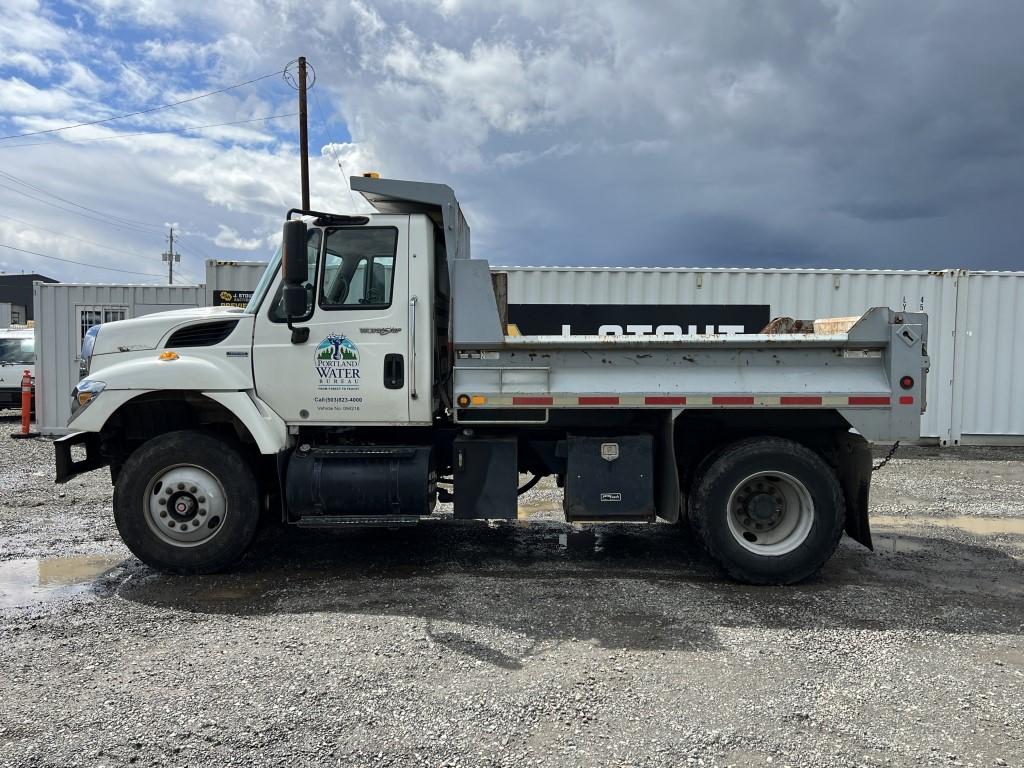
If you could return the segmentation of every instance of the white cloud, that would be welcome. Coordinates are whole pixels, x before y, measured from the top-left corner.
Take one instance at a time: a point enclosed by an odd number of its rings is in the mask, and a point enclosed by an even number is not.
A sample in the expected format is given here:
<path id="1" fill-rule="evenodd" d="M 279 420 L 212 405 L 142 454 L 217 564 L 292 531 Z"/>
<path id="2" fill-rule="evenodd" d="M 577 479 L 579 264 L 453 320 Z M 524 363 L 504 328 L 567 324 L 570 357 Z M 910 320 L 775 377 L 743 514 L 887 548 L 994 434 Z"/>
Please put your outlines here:
<path id="1" fill-rule="evenodd" d="M 265 241 L 265 237 L 244 238 L 235 230 L 225 225 L 220 224 L 218 234 L 213 238 L 213 242 L 217 245 L 225 248 L 248 251 L 253 251 L 264 245 Z"/>
<path id="2" fill-rule="evenodd" d="M 6 48 L 0 47 L 0 66 L 11 68 L 36 77 L 42 77 L 48 74 L 49 68 L 46 62 L 40 57 L 28 51 L 17 51 Z"/>
<path id="3" fill-rule="evenodd" d="M 377 34 L 385 30 L 387 25 L 376 10 L 369 7 L 363 2 L 359 0 L 352 0 L 351 5 L 352 10 L 357 17 L 357 21 L 363 33 L 372 35 Z"/>
<path id="4" fill-rule="evenodd" d="M 0 112 L 15 114 L 46 115 L 70 109 L 76 103 L 74 99 L 62 90 L 38 88 L 18 77 L 12 77 L 5 80 L 0 80 Z"/>
<path id="5" fill-rule="evenodd" d="M 42 6 L 38 0 L 5 0 L 0 7 L 0 51 L 29 51 L 37 53 L 62 50 L 67 47 L 68 33 L 51 18 L 51 13 Z"/>
<path id="6" fill-rule="evenodd" d="M 71 61 L 63 65 L 66 76 L 63 86 L 64 90 L 78 91 L 88 96 L 96 97 L 108 89 L 108 85 L 89 68 L 77 62 Z"/>
<path id="7" fill-rule="evenodd" d="M 140 53 L 149 61 L 178 66 L 189 63 L 203 62 L 209 47 L 203 44 L 179 38 L 164 40 L 155 38 L 142 41 L 138 46 Z"/>

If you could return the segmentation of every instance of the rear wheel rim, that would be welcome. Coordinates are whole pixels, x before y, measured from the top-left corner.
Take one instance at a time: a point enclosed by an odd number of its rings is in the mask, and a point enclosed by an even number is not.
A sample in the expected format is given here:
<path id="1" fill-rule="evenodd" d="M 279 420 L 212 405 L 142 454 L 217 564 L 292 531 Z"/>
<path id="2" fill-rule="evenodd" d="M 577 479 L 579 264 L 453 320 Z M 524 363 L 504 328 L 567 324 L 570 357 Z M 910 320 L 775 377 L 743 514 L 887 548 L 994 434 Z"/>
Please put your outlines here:
<path id="1" fill-rule="evenodd" d="M 809 491 L 801 481 L 785 472 L 762 471 L 749 476 L 738 483 L 730 495 L 727 511 L 728 528 L 734 540 L 747 551 L 763 556 L 776 557 L 790 553 L 802 545 L 809 537 L 814 521 L 814 504 Z"/>
<path id="2" fill-rule="evenodd" d="M 190 548 L 206 544 L 223 529 L 228 512 L 226 496 L 223 486 L 217 478 L 206 469 L 190 464 L 179 464 L 164 469 L 157 473 L 148 484 L 143 499 L 143 507 L 147 524 L 152 532 L 162 541 L 175 547 Z"/>

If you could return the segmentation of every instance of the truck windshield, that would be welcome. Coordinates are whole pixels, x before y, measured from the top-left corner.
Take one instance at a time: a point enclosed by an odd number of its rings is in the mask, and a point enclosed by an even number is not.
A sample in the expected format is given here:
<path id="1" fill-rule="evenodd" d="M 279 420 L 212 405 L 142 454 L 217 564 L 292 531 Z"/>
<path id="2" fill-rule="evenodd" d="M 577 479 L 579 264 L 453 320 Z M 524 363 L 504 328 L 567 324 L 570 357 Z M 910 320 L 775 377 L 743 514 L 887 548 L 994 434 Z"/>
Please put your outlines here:
<path id="1" fill-rule="evenodd" d="M 244 310 L 245 313 L 251 314 L 255 314 L 261 302 L 263 297 L 277 273 L 280 267 L 281 255 L 281 248 L 280 245 L 272 258 L 254 290 L 250 300 Z"/>
<path id="2" fill-rule="evenodd" d="M 7 339 L 0 339 L 0 364 L 4 365 L 23 364 L 35 364 L 34 338 L 12 339 Z"/>

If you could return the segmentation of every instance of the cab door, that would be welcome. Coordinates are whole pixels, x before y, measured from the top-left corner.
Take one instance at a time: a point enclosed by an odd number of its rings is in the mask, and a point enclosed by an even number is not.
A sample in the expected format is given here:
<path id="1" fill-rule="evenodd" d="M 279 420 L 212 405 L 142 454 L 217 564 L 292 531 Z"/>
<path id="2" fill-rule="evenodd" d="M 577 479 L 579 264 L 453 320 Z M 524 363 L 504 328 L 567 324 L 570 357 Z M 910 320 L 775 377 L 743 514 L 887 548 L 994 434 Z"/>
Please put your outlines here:
<path id="1" fill-rule="evenodd" d="M 293 345 L 281 302 L 280 278 L 268 310 L 258 312 L 254 333 L 253 365 L 257 394 L 289 424 L 408 424 L 410 420 L 409 391 L 409 216 L 375 216 L 372 224 L 330 227 L 311 231 L 308 251 L 307 316 L 293 319 L 294 327 L 308 329 L 308 340 Z"/>

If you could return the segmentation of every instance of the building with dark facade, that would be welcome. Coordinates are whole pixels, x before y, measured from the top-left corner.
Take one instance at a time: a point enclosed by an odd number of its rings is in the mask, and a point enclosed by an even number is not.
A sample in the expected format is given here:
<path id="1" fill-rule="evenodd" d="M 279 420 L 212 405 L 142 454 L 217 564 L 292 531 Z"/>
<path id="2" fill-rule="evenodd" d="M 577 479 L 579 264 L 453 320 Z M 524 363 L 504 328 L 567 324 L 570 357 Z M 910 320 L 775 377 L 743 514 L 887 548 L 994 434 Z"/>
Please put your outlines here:
<path id="1" fill-rule="evenodd" d="M 15 317 L 23 318 L 23 321 L 33 320 L 33 282 L 38 281 L 52 283 L 59 281 L 37 273 L 23 274 L 10 274 L 0 273 L 0 303 L 10 303 L 12 307 L 12 312 Z"/>

